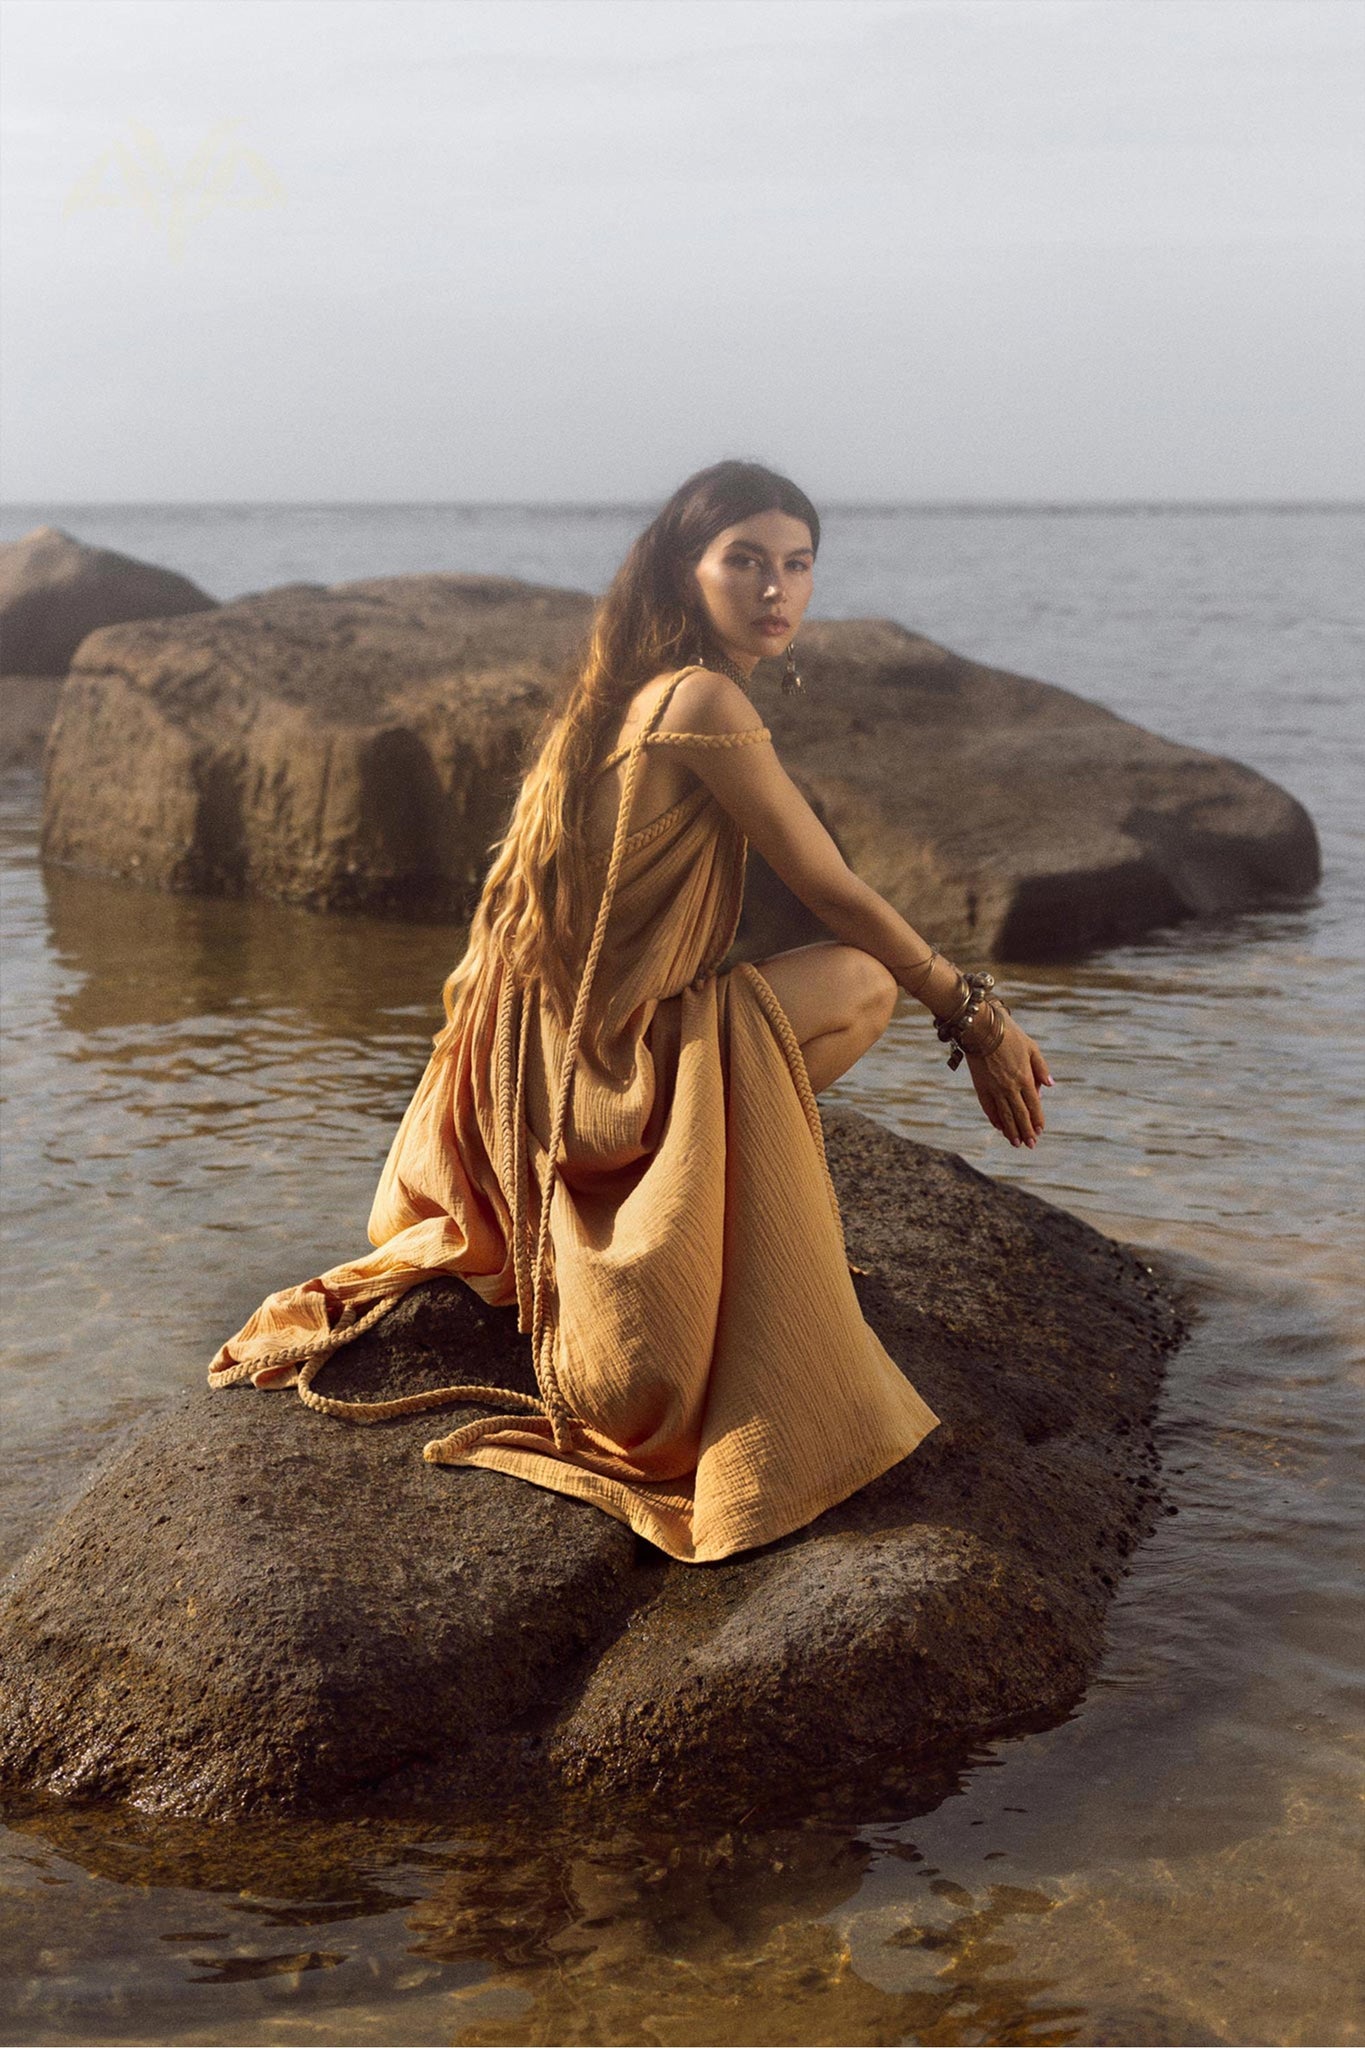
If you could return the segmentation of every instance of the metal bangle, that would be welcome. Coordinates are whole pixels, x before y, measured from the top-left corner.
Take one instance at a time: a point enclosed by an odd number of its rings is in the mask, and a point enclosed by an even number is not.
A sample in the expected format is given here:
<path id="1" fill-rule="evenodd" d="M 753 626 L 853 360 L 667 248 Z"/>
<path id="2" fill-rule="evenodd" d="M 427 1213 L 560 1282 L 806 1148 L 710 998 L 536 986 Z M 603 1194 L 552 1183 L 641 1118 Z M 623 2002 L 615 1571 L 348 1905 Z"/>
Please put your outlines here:
<path id="1" fill-rule="evenodd" d="M 969 1051 L 994 1050 L 1004 1036 L 1005 1027 L 1003 1015 L 996 1020 L 997 1027 L 990 1040 L 988 1048 L 970 1048 L 963 1043 L 963 1034 L 971 1029 L 983 1008 L 993 1013 L 995 1005 L 990 994 L 996 983 L 994 976 L 987 972 L 961 977 L 959 994 L 964 998 L 953 1011 L 936 1023 L 936 1034 L 941 1042 L 953 1045 L 948 1061 L 950 1071 L 955 1070 Z"/>
<path id="2" fill-rule="evenodd" d="M 993 999 L 985 1006 L 995 1020 L 995 1028 L 988 1042 L 978 1046 L 964 1047 L 959 1039 L 954 1041 L 954 1049 L 948 1062 L 951 1071 L 955 1069 L 965 1055 L 971 1057 L 989 1057 L 998 1049 L 1006 1034 L 1006 1018 L 1008 1013 L 1005 1005 L 997 999 Z"/>
<path id="3" fill-rule="evenodd" d="M 958 986 L 952 999 L 952 1006 L 943 1015 L 935 1017 L 935 1028 L 941 1039 L 950 1034 L 971 1004 L 973 992 L 967 978 L 958 973 Z"/>
<path id="4" fill-rule="evenodd" d="M 960 977 L 959 1003 L 957 1008 L 937 1020 L 936 1029 L 938 1037 L 945 1043 L 954 1038 L 969 1022 L 995 985 L 994 976 L 988 973 L 976 973 L 969 976 Z"/>
<path id="5" fill-rule="evenodd" d="M 916 964 L 909 969 L 910 973 L 915 976 L 917 984 L 922 977 L 927 977 L 931 972 L 934 965 L 941 957 L 938 949 L 933 947 L 926 959 Z M 907 993 L 913 994 L 914 990 L 908 987 L 905 981 L 901 979 L 901 986 L 906 988 Z"/>
<path id="6" fill-rule="evenodd" d="M 991 1000 L 985 1007 L 995 1026 L 987 1041 L 970 1049 L 971 1057 L 988 1057 L 996 1051 L 1005 1038 L 1007 1028 L 1005 1006 L 996 1000 Z"/>

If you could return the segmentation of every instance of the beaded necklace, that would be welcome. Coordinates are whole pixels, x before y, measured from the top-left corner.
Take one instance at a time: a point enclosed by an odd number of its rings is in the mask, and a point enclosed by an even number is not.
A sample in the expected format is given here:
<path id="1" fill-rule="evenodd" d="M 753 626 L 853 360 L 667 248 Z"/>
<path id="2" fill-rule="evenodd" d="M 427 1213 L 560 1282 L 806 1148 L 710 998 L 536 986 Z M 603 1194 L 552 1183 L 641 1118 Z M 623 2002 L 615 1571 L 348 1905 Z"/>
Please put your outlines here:
<path id="1" fill-rule="evenodd" d="M 717 650 L 705 659 L 699 652 L 698 659 L 699 665 L 712 668 L 725 674 L 749 696 L 749 678 L 722 652 Z"/>
<path id="2" fill-rule="evenodd" d="M 714 667 L 737 683 L 748 694 L 748 677 L 725 655 L 717 649 L 708 661 L 698 651 L 698 665 Z M 794 643 L 788 646 L 786 662 L 781 683 L 782 693 L 786 696 L 802 693 L 804 686 L 795 664 Z"/>

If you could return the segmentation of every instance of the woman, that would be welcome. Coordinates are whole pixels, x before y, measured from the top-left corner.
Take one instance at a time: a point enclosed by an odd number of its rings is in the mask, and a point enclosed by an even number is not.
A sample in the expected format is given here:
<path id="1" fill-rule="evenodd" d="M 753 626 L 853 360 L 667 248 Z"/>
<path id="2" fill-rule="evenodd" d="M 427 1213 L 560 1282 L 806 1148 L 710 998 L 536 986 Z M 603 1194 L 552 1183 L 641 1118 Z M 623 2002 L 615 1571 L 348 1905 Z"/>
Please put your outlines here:
<path id="1" fill-rule="evenodd" d="M 758 465 L 727 460 L 690 477 L 635 542 L 599 608 L 576 682 L 546 731 L 484 885 L 464 956 L 443 987 L 446 1025 L 394 1138 L 368 1221 L 372 1253 L 270 1297 L 212 1360 L 209 1384 L 294 1385 L 320 1411 L 366 1422 L 462 1400 L 524 1411 L 479 1418 L 425 1447 L 429 1462 L 484 1465 L 593 1502 L 681 1561 L 710 1561 L 790 1533 L 912 1452 L 937 1422 L 864 1321 L 852 1286 L 815 1101 L 884 1031 L 900 986 L 930 1008 L 970 1069 L 984 1112 L 1013 1145 L 1033 1145 L 1044 1127 L 1038 1088 L 1051 1085 L 1041 1053 L 989 993 L 989 976 L 966 980 L 852 871 L 781 765 L 746 687 L 759 659 L 786 648 L 786 688 L 799 688 L 792 643 L 808 604 L 820 529 L 814 506 L 792 482 Z M 329 1355 L 373 1324 L 416 1282 L 457 1273 L 489 1304 L 517 1305 L 519 1330 L 530 1332 L 539 1398 L 470 1383 L 382 1403 L 327 1401 L 311 1385 Z M 838 938 L 719 972 L 739 921 L 748 841 Z"/>

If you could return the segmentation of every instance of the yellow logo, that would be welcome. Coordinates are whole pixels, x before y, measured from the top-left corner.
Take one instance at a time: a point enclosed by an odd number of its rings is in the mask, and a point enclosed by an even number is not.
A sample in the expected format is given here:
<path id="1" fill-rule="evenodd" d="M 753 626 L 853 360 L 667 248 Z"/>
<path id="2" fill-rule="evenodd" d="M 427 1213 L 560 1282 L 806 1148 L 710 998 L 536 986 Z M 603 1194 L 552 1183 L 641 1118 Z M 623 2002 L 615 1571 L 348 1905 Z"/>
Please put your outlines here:
<path id="1" fill-rule="evenodd" d="M 234 138 L 238 120 L 219 121 L 178 175 L 173 171 L 154 132 L 130 121 L 131 142 L 114 142 L 74 183 L 63 205 L 64 219 L 78 211 L 133 206 L 143 213 L 157 232 L 165 234 L 173 262 L 180 262 L 189 230 L 215 211 L 225 209 L 254 211 L 283 204 L 285 196 L 281 181 L 259 153 Z"/>

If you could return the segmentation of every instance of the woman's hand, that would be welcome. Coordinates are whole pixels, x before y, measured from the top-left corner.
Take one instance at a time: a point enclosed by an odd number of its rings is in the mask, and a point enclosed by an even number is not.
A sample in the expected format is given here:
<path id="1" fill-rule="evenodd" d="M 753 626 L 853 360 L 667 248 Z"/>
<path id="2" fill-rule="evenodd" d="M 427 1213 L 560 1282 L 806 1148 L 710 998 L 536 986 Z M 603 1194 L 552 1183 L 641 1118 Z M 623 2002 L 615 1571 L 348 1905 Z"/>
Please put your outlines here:
<path id="1" fill-rule="evenodd" d="M 977 1095 L 987 1119 L 1015 1146 L 1034 1147 L 1045 1126 L 1039 1089 L 1053 1084 L 1045 1059 L 1036 1043 L 1006 1013 L 1004 1035 L 997 1048 L 987 1054 L 967 1054 L 968 1065 Z"/>

